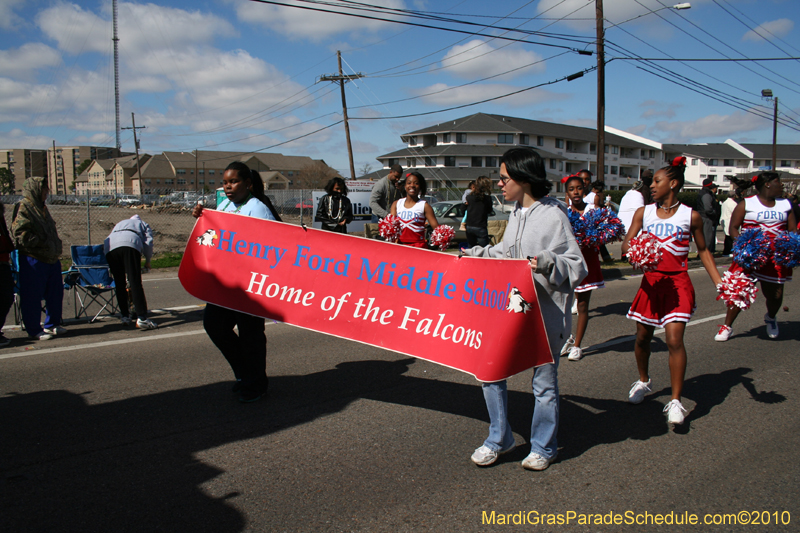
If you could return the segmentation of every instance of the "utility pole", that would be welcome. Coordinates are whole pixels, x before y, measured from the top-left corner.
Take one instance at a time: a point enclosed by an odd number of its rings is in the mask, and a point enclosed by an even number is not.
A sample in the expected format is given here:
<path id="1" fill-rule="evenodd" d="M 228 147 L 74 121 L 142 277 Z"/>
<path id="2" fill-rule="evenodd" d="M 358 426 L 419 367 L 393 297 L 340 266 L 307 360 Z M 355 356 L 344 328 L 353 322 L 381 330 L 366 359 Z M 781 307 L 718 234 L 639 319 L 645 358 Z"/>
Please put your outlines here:
<path id="1" fill-rule="evenodd" d="M 57 166 L 56 145 L 55 140 L 53 140 L 53 178 L 52 183 L 55 187 L 55 193 L 58 194 L 58 175 Z M 48 188 L 50 188 L 50 183 L 48 183 Z M 50 182 L 49 178 L 47 182 Z"/>
<path id="2" fill-rule="evenodd" d="M 776 143 L 777 139 L 777 130 L 778 108 L 778 99 L 777 95 L 774 99 L 774 106 L 773 129 L 773 135 L 772 158 L 772 171 L 777 173 L 777 157 L 776 159 L 777 153 Z"/>
<path id="3" fill-rule="evenodd" d="M 139 143 L 136 134 L 136 129 L 145 129 L 147 126 L 143 126 L 135 127 L 135 116 L 132 111 L 132 127 L 128 128 L 120 128 L 125 130 L 132 129 L 134 138 L 135 150 L 136 157 L 137 173 L 139 175 L 140 185 L 140 189 L 141 191 L 142 179 L 140 166 L 139 151 Z M 124 193 L 124 170 L 123 172 L 123 195 Z"/>
<path id="4" fill-rule="evenodd" d="M 120 116 L 119 91 L 119 70 L 118 47 L 119 40 L 117 34 L 117 0 L 112 0 L 113 35 L 112 37 L 113 45 L 114 74 L 115 94 L 115 116 L 116 120 L 115 124 L 116 142 L 116 150 L 121 151 Z"/>
<path id="5" fill-rule="evenodd" d="M 346 81 L 363 78 L 364 76 L 361 72 L 353 75 L 344 75 L 342 69 L 341 52 L 337 50 L 338 68 L 338 75 L 324 75 L 320 76 L 319 81 L 331 81 L 340 83 L 343 112 L 344 125 L 346 137 L 351 175 L 351 179 L 356 179 L 350 135 L 345 94 L 345 89 L 344 85 Z"/>
<path id="6" fill-rule="evenodd" d="M 605 143 L 604 139 L 605 115 L 605 84 L 604 67 L 605 63 L 604 56 L 604 23 L 603 0 L 595 0 L 596 6 L 597 72 L 597 144 L 596 148 L 597 154 L 597 180 L 604 182 L 604 166 Z"/>

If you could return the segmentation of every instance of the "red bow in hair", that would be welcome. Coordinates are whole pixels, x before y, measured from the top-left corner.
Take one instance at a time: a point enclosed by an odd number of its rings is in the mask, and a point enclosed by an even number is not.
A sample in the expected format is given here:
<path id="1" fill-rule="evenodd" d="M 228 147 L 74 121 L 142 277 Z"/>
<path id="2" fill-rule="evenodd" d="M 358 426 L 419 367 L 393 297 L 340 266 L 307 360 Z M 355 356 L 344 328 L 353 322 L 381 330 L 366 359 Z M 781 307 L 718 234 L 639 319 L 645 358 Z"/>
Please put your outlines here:
<path id="1" fill-rule="evenodd" d="M 406 177 L 406 178 L 411 176 L 412 175 L 409 171 L 409 173 L 407 173 L 405 177 Z"/>
<path id="2" fill-rule="evenodd" d="M 676 166 L 686 166 L 686 161 L 687 161 L 686 157 L 680 156 L 679 157 L 675 157 L 671 163 L 671 166 L 675 167 Z"/>
<path id="3" fill-rule="evenodd" d="M 570 178 L 577 177 L 577 174 L 572 174 L 561 179 L 561 183 L 566 183 Z"/>
<path id="4" fill-rule="evenodd" d="M 758 177 L 758 175 L 755 175 L 751 177 L 751 182 L 754 183 L 757 181 Z"/>

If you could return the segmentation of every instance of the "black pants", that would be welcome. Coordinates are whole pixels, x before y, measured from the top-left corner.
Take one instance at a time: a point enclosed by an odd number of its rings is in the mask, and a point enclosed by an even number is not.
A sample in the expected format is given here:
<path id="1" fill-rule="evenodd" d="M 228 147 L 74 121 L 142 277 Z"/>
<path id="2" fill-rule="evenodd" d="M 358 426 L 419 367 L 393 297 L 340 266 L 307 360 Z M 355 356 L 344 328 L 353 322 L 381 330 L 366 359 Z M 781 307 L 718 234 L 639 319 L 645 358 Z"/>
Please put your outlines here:
<path id="1" fill-rule="evenodd" d="M 489 245 L 490 240 L 487 227 L 482 227 L 466 226 L 466 234 L 468 242 L 470 248 L 476 246 L 476 245 L 484 247 Z"/>
<path id="2" fill-rule="evenodd" d="M 147 305 L 141 277 L 141 253 L 134 248 L 123 246 L 110 251 L 106 256 L 115 284 L 116 295 L 120 308 L 121 315 L 125 317 L 129 315 L 129 304 L 126 286 L 130 287 L 131 298 L 133 302 L 135 314 L 132 319 L 147 317 Z"/>
<path id="3" fill-rule="evenodd" d="M 722 254 L 725 256 L 732 254 L 733 239 L 730 235 L 726 235 L 724 241 L 723 249 Z"/>
<path id="4" fill-rule="evenodd" d="M 231 310 L 207 303 L 204 314 L 203 321 L 204 328 L 211 340 L 222 353 L 230 365 L 236 379 L 242 380 L 243 389 L 257 390 L 262 391 L 266 388 L 267 379 L 266 372 L 266 350 L 265 319 L 236 311 Z M 233 330 L 234 326 L 238 327 L 238 337 Z"/>
<path id="5" fill-rule="evenodd" d="M 14 300 L 14 284 L 10 265 L 7 263 L 0 263 L 0 330 L 5 324 L 6 318 Z M 0 331 L 0 337 L 2 337 L 2 333 Z"/>

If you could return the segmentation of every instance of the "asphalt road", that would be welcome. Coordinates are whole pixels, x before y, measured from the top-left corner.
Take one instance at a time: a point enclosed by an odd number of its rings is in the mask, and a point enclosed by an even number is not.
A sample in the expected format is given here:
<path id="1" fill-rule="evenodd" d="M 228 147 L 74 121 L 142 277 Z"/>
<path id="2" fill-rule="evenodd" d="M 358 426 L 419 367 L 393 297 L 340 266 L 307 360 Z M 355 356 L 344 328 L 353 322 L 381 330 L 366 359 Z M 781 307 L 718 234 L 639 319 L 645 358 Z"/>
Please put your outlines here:
<path id="1" fill-rule="evenodd" d="M 627 405 L 626 394 L 637 375 L 632 350 L 633 323 L 623 317 L 640 283 L 635 277 L 608 282 L 606 289 L 595 292 L 585 346 L 595 345 L 580 362 L 560 361 L 561 416 L 559 459 L 544 473 L 522 470 L 533 407 L 529 371 L 510 379 L 511 421 L 519 448 L 488 468 L 476 468 L 468 459 L 487 434 L 488 420 L 479 385 L 470 376 L 424 361 L 279 324 L 268 324 L 270 397 L 245 406 L 230 391 L 231 375 L 226 363 L 202 331 L 200 303 L 182 291 L 173 271 L 148 274 L 145 289 L 160 329 L 151 332 L 126 329 L 115 319 L 70 324 L 68 336 L 44 342 L 28 342 L 23 331 L 6 331 L 14 343 L 0 353 L 0 531 L 215 531 L 473 531 L 521 529 L 532 531 L 800 531 L 798 441 L 800 301 L 796 282 L 788 284 L 779 340 L 766 338 L 762 298 L 736 322 L 734 337 L 727 343 L 714 343 L 713 336 L 724 311 L 705 272 L 692 272 L 700 306 L 685 335 L 689 358 L 684 404 L 691 412 L 683 428 L 671 432 L 661 411 L 670 394 L 664 334 L 656 336 L 651 366 L 655 392 L 640 406 Z M 578 525 L 581 513 L 608 521 L 616 516 L 634 521 L 672 513 L 672 521 L 696 514 L 699 525 Z M 500 519 L 534 521 L 544 513 L 560 513 L 570 524 L 498 526 Z M 769 525 L 729 525 L 734 514 L 738 519 L 770 521 Z M 707 515 L 728 525 L 701 525 Z"/>

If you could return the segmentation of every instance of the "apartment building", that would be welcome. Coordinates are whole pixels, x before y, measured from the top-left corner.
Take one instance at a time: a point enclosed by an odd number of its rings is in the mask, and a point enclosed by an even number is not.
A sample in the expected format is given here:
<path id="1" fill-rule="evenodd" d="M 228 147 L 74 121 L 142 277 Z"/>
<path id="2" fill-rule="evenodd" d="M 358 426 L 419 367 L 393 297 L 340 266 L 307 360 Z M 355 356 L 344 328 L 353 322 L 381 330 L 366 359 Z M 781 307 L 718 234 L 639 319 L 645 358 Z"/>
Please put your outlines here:
<path id="1" fill-rule="evenodd" d="M 137 173 L 137 162 L 135 154 L 111 159 L 95 159 L 73 182 L 75 186 L 71 188 L 78 196 L 95 195 L 111 195 L 130 194 L 133 188 L 133 180 Z M 147 154 L 140 154 L 139 165 L 144 165 L 150 160 L 151 156 Z"/>
<path id="2" fill-rule="evenodd" d="M 84 161 L 109 160 L 132 154 L 120 151 L 112 147 L 86 146 L 56 146 L 54 150 L 51 146 L 47 151 L 47 177 L 51 194 L 63 195 L 70 194 L 75 190 L 74 183 L 78 175 L 76 171 Z"/>
<path id="3" fill-rule="evenodd" d="M 555 183 L 554 191 L 562 193 L 561 178 L 585 168 L 597 173 L 596 129 L 505 116 L 479 113 L 473 115 L 442 123 L 401 135 L 405 148 L 377 157 L 385 169 L 364 177 L 368 179 L 384 175 L 390 166 L 397 163 L 408 169 L 415 169 L 432 179 L 434 186 L 465 188 L 469 181 L 480 175 L 486 175 L 494 179 L 499 175 L 499 157 L 512 146 L 529 146 L 535 148 L 544 160 L 549 179 Z M 628 189 L 634 184 L 643 170 L 659 168 L 664 160 L 660 143 L 606 127 L 604 171 L 606 186 L 611 189 Z"/>
<path id="4" fill-rule="evenodd" d="M 48 173 L 47 154 L 47 150 L 15 149 L 0 149 L 0 168 L 7 168 L 14 176 L 15 183 L 14 188 L 15 192 L 20 193 L 22 189 L 22 185 L 27 178 L 35 176 L 45 177 Z"/>

